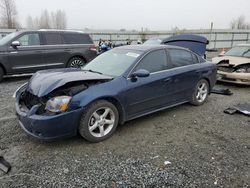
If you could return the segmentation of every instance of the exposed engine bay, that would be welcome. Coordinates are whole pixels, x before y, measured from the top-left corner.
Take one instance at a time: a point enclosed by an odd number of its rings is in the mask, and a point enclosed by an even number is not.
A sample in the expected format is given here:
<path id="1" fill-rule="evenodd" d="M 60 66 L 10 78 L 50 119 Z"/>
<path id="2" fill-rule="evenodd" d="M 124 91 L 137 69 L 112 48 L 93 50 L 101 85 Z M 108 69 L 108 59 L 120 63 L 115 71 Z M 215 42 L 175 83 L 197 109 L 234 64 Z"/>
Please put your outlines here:
<path id="1" fill-rule="evenodd" d="M 34 95 L 28 91 L 26 89 L 20 96 L 20 107 L 23 111 L 27 112 L 33 108 L 35 106 L 37 106 L 37 110 L 36 114 L 39 115 L 55 115 L 55 113 L 50 112 L 45 109 L 45 108 L 47 101 L 55 97 L 60 96 L 73 96 L 77 94 L 82 91 L 86 90 L 87 89 L 93 85 L 95 85 L 103 83 L 110 80 L 88 80 L 86 81 L 82 81 L 70 82 L 58 88 L 57 88 L 46 95 L 41 97 Z"/>

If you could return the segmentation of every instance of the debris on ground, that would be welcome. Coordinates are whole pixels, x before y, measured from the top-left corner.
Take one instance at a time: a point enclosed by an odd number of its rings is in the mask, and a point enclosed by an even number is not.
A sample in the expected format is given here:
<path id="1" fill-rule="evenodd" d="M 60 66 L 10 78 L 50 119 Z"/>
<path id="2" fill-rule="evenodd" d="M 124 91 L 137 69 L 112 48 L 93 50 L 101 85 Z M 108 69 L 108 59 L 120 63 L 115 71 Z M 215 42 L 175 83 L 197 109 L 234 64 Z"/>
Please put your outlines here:
<path id="1" fill-rule="evenodd" d="M 232 90 L 226 89 L 225 89 L 217 87 L 216 89 L 216 87 L 212 89 L 211 93 L 218 94 L 227 95 L 231 95 L 234 94 L 230 91 Z"/>
<path id="2" fill-rule="evenodd" d="M 8 173 L 10 171 L 11 167 L 11 166 L 1 155 L 0 157 L 0 169 L 6 173 Z"/>
<path id="3" fill-rule="evenodd" d="M 171 164 L 171 162 L 169 161 L 165 161 L 164 164 L 167 165 Z"/>
<path id="4" fill-rule="evenodd" d="M 224 113 L 230 114 L 231 115 L 237 112 L 240 113 L 244 114 L 245 115 L 250 116 L 250 104 L 246 103 L 244 104 L 239 104 L 235 106 L 231 107 L 228 108 L 224 110 Z"/>

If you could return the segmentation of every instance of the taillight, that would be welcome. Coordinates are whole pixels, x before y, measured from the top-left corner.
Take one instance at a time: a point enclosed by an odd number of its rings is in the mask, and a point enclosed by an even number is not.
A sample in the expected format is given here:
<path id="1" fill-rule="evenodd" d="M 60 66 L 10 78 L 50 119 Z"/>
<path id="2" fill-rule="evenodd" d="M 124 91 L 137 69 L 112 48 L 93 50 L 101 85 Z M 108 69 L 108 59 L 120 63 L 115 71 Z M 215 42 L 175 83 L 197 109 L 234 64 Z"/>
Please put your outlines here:
<path id="1" fill-rule="evenodd" d="M 94 46 L 93 44 L 90 48 L 91 51 L 95 51 L 96 53 L 97 49 L 95 45 Z"/>

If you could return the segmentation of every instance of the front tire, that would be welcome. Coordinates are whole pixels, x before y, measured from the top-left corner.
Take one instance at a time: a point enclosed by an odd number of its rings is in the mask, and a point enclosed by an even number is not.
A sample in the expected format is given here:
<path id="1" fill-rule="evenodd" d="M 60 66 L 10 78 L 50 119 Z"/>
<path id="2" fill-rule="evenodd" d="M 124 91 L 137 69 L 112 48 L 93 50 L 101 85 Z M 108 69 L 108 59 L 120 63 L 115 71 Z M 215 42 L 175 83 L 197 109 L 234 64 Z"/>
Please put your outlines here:
<path id="1" fill-rule="evenodd" d="M 196 106 L 203 105 L 201 104 L 205 103 L 208 97 L 209 91 L 209 84 L 207 80 L 203 79 L 201 79 L 197 84 L 194 91 L 192 95 L 192 99 L 191 99 L 190 103 Z"/>
<path id="2" fill-rule="evenodd" d="M 0 66 L 0 82 L 3 80 L 4 72 L 2 68 Z"/>
<path id="3" fill-rule="evenodd" d="M 100 100 L 95 102 L 94 102 L 88 106 L 86 110 L 84 110 L 84 111 L 81 118 L 79 128 L 79 132 L 81 136 L 90 142 L 99 142 L 104 140 L 112 136 L 112 135 L 115 131 L 119 121 L 119 114 L 117 108 L 111 103 L 105 100 Z"/>

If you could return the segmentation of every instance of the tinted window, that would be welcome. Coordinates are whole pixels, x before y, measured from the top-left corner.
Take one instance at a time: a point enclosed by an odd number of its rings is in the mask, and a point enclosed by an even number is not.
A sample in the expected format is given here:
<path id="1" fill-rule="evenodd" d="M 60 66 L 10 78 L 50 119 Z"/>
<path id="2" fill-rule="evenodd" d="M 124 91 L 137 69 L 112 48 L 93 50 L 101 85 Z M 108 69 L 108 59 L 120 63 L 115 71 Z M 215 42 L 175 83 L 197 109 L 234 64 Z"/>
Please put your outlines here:
<path id="1" fill-rule="evenodd" d="M 53 45 L 62 44 L 62 39 L 60 34 L 58 33 L 45 33 L 44 36 L 45 36 L 46 44 L 49 45 Z"/>
<path id="2" fill-rule="evenodd" d="M 191 53 L 185 50 L 177 49 L 169 49 L 168 52 L 169 52 L 169 56 L 171 61 L 170 66 L 170 68 L 185 66 L 187 65 L 194 64 L 193 57 Z M 196 58 L 196 63 L 198 63 L 197 60 Z"/>
<path id="3" fill-rule="evenodd" d="M 35 33 L 31 34 L 26 34 L 17 39 L 17 41 L 19 41 L 21 46 L 27 46 L 40 45 L 40 41 L 39 34 Z"/>
<path id="4" fill-rule="evenodd" d="M 159 71 L 164 70 L 167 68 L 167 59 L 166 54 L 164 50 L 159 50 L 151 52 L 144 57 L 136 68 L 136 70 L 143 69 L 147 70 L 151 73 Z"/>
<path id="5" fill-rule="evenodd" d="M 63 35 L 65 43 L 70 44 L 91 44 L 93 43 L 91 39 L 88 34 L 82 34 L 74 33 L 76 34 L 70 33 L 64 33 Z"/>
<path id="6" fill-rule="evenodd" d="M 196 55 L 192 53 L 193 59 L 193 63 L 196 64 L 194 63 L 199 63 L 199 59 L 198 59 L 197 55 Z"/>

